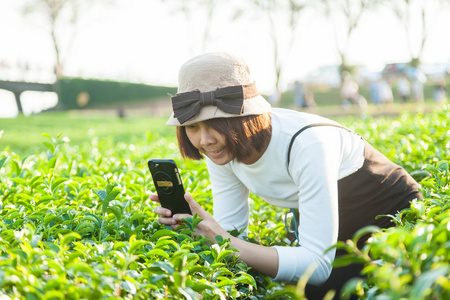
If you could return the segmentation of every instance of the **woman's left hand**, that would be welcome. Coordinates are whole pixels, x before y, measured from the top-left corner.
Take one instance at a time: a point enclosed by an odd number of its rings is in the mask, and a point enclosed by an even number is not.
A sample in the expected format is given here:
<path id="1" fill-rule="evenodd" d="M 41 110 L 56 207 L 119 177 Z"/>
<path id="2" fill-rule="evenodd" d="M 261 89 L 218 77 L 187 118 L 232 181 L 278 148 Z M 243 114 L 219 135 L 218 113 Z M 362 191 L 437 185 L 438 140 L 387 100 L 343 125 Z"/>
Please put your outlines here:
<path id="1" fill-rule="evenodd" d="M 214 218 L 197 203 L 189 193 L 186 193 L 184 196 L 190 207 L 193 214 L 197 214 L 199 217 L 203 219 L 196 227 L 194 233 L 196 236 L 200 235 L 210 239 L 211 241 L 215 242 L 215 237 L 219 235 L 225 238 L 229 238 L 229 233 L 220 226 Z M 181 223 L 183 218 L 193 217 L 188 214 L 175 214 L 172 218 L 178 222 L 176 223 Z M 171 228 L 178 227 L 175 225 Z"/>
<path id="2" fill-rule="evenodd" d="M 185 195 L 185 199 L 190 206 L 192 213 L 196 214 L 203 219 L 195 228 L 194 235 L 200 235 L 209 239 L 214 243 L 216 242 L 215 237 L 220 235 L 225 239 L 230 238 L 230 246 L 238 250 L 238 255 L 240 260 L 245 262 L 250 266 L 256 270 L 275 278 L 278 271 L 278 251 L 273 247 L 267 247 L 251 243 L 232 236 L 218 224 L 216 220 L 197 203 L 190 194 L 186 193 Z M 182 222 L 181 219 L 191 217 L 189 214 L 176 214 L 172 217 L 178 224 Z M 177 227 L 173 225 L 172 228 Z"/>

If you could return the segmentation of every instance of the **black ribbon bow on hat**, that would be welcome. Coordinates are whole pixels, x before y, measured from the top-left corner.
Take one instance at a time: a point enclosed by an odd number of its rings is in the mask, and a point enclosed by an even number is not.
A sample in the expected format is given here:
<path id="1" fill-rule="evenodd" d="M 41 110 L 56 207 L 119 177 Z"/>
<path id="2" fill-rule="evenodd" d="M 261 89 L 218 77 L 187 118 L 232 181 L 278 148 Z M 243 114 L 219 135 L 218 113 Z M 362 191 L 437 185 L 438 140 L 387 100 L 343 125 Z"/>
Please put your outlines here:
<path id="1" fill-rule="evenodd" d="M 230 86 L 222 88 L 218 88 L 214 91 L 204 92 L 196 91 L 181 93 L 171 97 L 174 116 L 182 124 L 196 115 L 200 112 L 201 108 L 210 105 L 215 106 L 225 113 L 236 114 L 238 115 L 242 113 L 244 100 L 254 97 L 258 94 L 254 83 L 247 85 Z"/>

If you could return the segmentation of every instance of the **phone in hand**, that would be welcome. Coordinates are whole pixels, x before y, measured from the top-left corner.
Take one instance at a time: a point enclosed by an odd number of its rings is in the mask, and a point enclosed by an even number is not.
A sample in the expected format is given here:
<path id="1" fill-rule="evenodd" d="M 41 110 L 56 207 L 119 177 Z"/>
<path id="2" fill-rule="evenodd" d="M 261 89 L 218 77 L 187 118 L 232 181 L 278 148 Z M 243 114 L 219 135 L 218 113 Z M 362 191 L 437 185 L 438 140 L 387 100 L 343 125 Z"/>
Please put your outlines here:
<path id="1" fill-rule="evenodd" d="M 184 198 L 185 191 L 183 185 L 177 166 L 174 160 L 170 159 L 150 159 L 148 162 L 148 166 L 152 176 L 155 188 L 159 198 L 162 207 L 172 210 L 172 214 L 184 213 L 191 214 L 192 213 L 188 204 Z"/>

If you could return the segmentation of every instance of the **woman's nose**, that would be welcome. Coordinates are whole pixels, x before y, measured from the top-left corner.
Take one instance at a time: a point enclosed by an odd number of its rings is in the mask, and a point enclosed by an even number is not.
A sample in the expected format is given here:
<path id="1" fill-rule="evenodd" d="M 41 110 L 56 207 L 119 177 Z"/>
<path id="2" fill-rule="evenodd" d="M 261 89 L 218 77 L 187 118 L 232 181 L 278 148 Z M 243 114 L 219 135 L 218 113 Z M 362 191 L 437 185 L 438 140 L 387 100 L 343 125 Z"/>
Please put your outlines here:
<path id="1" fill-rule="evenodd" d="M 213 144 L 215 141 L 215 139 L 210 129 L 208 128 L 203 128 L 201 132 L 201 141 L 200 141 L 202 146 L 209 145 Z"/>

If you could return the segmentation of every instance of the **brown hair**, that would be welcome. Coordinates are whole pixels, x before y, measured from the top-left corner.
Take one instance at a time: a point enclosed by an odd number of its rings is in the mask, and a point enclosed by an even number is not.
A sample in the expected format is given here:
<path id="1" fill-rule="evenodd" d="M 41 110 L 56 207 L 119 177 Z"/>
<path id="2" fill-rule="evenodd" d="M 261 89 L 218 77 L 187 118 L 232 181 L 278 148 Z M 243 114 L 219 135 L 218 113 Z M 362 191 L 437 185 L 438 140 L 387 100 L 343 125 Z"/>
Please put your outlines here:
<path id="1" fill-rule="evenodd" d="M 267 140 L 271 138 L 271 121 L 269 113 L 258 115 L 254 115 L 232 118 L 218 118 L 202 121 L 225 137 L 226 144 L 231 154 L 240 162 L 249 159 L 255 150 L 259 152 L 263 150 L 263 147 L 267 144 Z M 186 131 L 184 126 L 177 126 L 177 136 L 179 149 L 183 158 L 190 158 L 196 160 L 201 160 L 203 156 L 192 144 L 187 136 Z"/>

